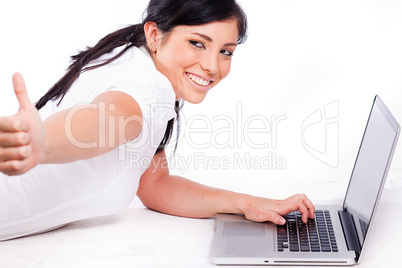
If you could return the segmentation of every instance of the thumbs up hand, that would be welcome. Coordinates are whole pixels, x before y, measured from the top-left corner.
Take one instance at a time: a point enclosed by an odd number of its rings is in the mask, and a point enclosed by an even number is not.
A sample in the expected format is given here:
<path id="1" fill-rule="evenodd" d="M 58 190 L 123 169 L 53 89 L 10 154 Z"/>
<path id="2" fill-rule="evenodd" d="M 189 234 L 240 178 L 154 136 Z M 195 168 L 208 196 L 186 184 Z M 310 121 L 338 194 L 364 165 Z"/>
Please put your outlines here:
<path id="1" fill-rule="evenodd" d="M 44 125 L 35 106 L 30 102 L 22 75 L 16 72 L 13 77 L 13 81 L 14 91 L 19 103 L 20 107 L 16 115 L 0 117 L 0 172 L 10 175 L 19 175 L 26 172 L 35 166 L 40 162 L 43 152 L 45 137 L 45 130 Z"/>

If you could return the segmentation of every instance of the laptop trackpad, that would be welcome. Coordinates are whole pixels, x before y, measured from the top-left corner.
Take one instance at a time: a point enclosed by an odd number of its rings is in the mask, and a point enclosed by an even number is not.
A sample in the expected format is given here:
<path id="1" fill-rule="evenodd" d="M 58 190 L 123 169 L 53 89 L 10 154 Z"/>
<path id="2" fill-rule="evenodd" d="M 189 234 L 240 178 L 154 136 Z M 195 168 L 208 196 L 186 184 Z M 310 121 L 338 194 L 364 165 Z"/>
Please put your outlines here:
<path id="1" fill-rule="evenodd" d="M 247 222 L 225 222 L 224 225 L 223 236 L 245 236 L 252 237 L 265 236 L 265 230 L 264 225 L 263 223 Z"/>
<path id="2" fill-rule="evenodd" d="M 259 257 L 266 256 L 272 248 L 273 246 L 272 232 L 266 232 L 266 223 L 261 223 L 242 221 L 226 221 L 224 223 L 221 244 L 219 247 L 222 249 L 222 255 L 229 257 Z"/>

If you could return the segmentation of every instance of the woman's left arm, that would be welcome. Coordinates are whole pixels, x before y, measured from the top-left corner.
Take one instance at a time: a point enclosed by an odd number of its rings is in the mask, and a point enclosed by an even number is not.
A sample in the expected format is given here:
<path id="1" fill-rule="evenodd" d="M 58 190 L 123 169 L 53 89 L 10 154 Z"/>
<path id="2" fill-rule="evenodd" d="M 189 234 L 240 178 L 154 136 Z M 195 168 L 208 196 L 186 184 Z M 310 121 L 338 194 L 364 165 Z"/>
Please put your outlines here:
<path id="1" fill-rule="evenodd" d="M 151 164 L 142 176 L 137 194 L 140 199 L 146 207 L 158 211 L 168 214 L 179 216 L 197 218 L 206 218 L 214 216 L 219 213 L 230 213 L 243 214 L 247 219 L 258 222 L 269 221 L 278 224 L 284 224 L 285 220 L 282 216 L 288 214 L 289 212 L 299 210 L 302 214 L 302 220 L 306 223 L 308 218 L 314 218 L 314 207 L 310 200 L 303 194 L 298 194 L 290 197 L 284 200 L 276 200 L 248 195 L 210 187 L 186 179 L 182 177 L 169 175 L 168 167 L 165 152 L 162 151 L 155 155 Z"/>

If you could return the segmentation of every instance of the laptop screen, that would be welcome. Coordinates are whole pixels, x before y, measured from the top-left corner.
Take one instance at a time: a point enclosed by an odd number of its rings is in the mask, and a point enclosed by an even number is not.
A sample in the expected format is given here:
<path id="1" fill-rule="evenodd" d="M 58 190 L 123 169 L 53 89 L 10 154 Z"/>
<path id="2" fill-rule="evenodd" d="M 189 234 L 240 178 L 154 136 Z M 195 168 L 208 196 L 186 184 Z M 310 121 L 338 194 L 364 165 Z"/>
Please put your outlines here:
<path id="1" fill-rule="evenodd" d="M 381 193 L 396 144 L 399 132 L 399 125 L 378 96 L 376 96 L 372 108 L 352 173 L 351 178 L 344 202 L 344 210 L 352 214 L 354 222 L 358 235 L 361 248 L 362 248 L 367 232 Z"/>

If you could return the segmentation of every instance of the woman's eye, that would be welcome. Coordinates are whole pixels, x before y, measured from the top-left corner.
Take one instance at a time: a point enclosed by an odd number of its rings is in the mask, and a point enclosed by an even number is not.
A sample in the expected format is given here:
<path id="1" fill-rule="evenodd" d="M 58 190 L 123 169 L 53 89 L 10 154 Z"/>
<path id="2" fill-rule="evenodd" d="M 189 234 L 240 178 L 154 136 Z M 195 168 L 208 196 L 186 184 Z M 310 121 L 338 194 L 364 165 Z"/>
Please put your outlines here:
<path id="1" fill-rule="evenodd" d="M 196 41 L 189 41 L 192 45 L 198 48 L 200 48 L 204 49 L 205 47 L 203 43 Z"/>
<path id="2" fill-rule="evenodd" d="M 221 53 L 226 56 L 230 56 L 229 57 L 233 56 L 233 52 L 232 52 L 228 50 L 221 50 Z"/>

